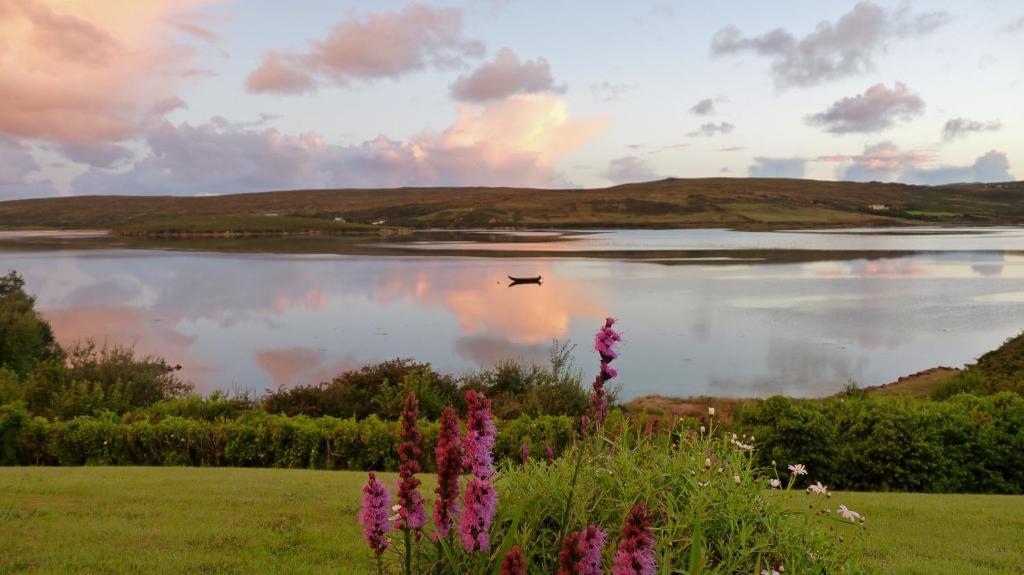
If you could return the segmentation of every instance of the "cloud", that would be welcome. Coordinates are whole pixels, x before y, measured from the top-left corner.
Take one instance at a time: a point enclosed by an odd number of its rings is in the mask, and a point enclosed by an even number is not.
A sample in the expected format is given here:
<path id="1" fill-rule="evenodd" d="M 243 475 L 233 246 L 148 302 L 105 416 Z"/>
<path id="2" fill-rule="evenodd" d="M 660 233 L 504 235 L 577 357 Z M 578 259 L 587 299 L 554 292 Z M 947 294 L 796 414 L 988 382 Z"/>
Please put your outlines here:
<path id="1" fill-rule="evenodd" d="M 74 162 L 105 168 L 111 168 L 128 160 L 133 157 L 132 151 L 123 145 L 106 142 L 96 142 L 92 143 L 60 143 L 57 148 L 63 156 Z"/>
<path id="2" fill-rule="evenodd" d="M 696 115 L 705 116 L 715 114 L 714 101 L 710 98 L 705 98 L 698 102 L 689 109 L 690 112 Z"/>
<path id="3" fill-rule="evenodd" d="M 1009 172 L 1009 161 L 1005 152 L 992 150 L 975 160 L 973 164 L 968 166 L 951 166 L 945 165 L 933 168 L 913 169 L 901 174 L 901 180 L 907 183 L 934 185 L 963 182 L 997 182 L 1014 181 L 1013 177 Z"/>
<path id="4" fill-rule="evenodd" d="M 174 23 L 174 26 L 183 32 L 203 41 L 211 43 L 219 42 L 221 38 L 220 35 L 206 27 L 200 25 L 193 22 L 180 21 Z"/>
<path id="5" fill-rule="evenodd" d="M 287 387 L 293 385 L 310 385 L 328 381 L 341 372 L 359 367 L 360 363 L 349 355 L 336 360 L 330 360 L 324 350 L 310 347 L 292 347 L 276 349 L 263 349 L 255 351 L 253 355 L 257 365 L 269 375 L 276 387 Z"/>
<path id="6" fill-rule="evenodd" d="M 1010 33 L 1015 33 L 1024 31 L 1024 16 L 1022 16 L 1010 23 L 1005 26 L 1001 29 L 1003 32 Z"/>
<path id="7" fill-rule="evenodd" d="M 841 155 L 823 156 L 817 159 L 821 161 L 842 162 L 846 165 L 839 170 L 838 179 L 849 181 L 896 181 L 903 172 L 924 166 L 933 161 L 934 157 L 933 153 L 911 150 L 903 150 L 891 141 L 885 141 L 866 146 L 861 155 Z"/>
<path id="8" fill-rule="evenodd" d="M 56 195 L 56 190 L 47 182 L 34 182 L 30 180 L 31 176 L 39 171 L 39 166 L 29 150 L 21 143 L 11 138 L 0 135 L 0 201 L 13 199 Z"/>
<path id="9" fill-rule="evenodd" d="M 948 120 L 945 124 L 943 130 L 943 140 L 950 141 L 960 137 L 964 137 L 972 133 L 994 131 L 998 131 L 1003 127 L 999 120 L 984 122 L 976 121 L 958 117 Z"/>
<path id="10" fill-rule="evenodd" d="M 171 96 L 189 62 L 192 50 L 174 42 L 176 29 L 167 20 L 168 16 L 188 6 L 201 4 L 202 0 L 155 0 L 144 2 L 122 2 L 113 0 L 69 1 L 53 5 L 34 0 L 6 0 L 0 9 L 0 97 L 0 133 L 28 139 L 77 144 L 118 141 L 133 138 L 152 120 L 153 104 Z"/>
<path id="11" fill-rule="evenodd" d="M 484 63 L 468 75 L 461 76 L 451 85 L 451 93 L 455 99 L 468 102 L 485 102 L 504 98 L 511 95 L 521 93 L 564 92 L 564 87 L 556 86 L 546 59 L 542 58 L 523 61 L 509 48 L 503 48 L 497 52 L 493 61 Z"/>
<path id="12" fill-rule="evenodd" d="M 351 17 L 335 24 L 324 39 L 313 42 L 309 50 L 304 52 L 288 52 L 272 51 L 265 54 L 259 67 L 248 76 L 245 87 L 249 92 L 290 94 L 311 91 L 321 84 L 347 85 L 354 80 L 371 81 L 384 78 L 394 78 L 429 67 L 448 68 L 462 64 L 465 57 L 482 57 L 485 48 L 481 42 L 466 37 L 463 33 L 462 12 L 455 8 L 437 8 L 411 3 L 401 10 L 368 15 L 363 19 Z"/>
<path id="13" fill-rule="evenodd" d="M 618 101 L 627 93 L 637 88 L 637 85 L 619 83 L 615 83 L 606 81 L 589 85 L 594 98 L 601 101 Z"/>
<path id="14" fill-rule="evenodd" d="M 997 182 L 1014 180 L 1009 171 L 1009 162 L 1006 153 L 993 150 L 976 159 L 971 165 L 962 166 L 948 165 L 935 165 L 935 156 L 928 152 L 902 149 L 892 142 L 886 141 L 866 146 L 862 154 L 853 156 L 824 156 L 818 160 L 844 162 L 844 166 L 840 168 L 838 179 L 852 181 L 897 181 L 907 183 L 934 185 L 962 182 Z"/>
<path id="15" fill-rule="evenodd" d="M 804 177 L 806 165 L 806 160 L 798 158 L 775 158 L 758 157 L 754 158 L 755 164 L 748 168 L 749 177 L 768 178 L 800 178 Z"/>
<path id="16" fill-rule="evenodd" d="M 771 59 L 774 82 L 779 87 L 804 87 L 868 72 L 874 68 L 874 58 L 890 41 L 927 34 L 947 23 L 951 17 L 943 11 L 912 15 L 904 8 L 889 10 L 871 2 L 861 2 L 833 23 L 824 21 L 818 24 L 815 31 L 799 39 L 785 29 L 777 28 L 758 36 L 746 37 L 735 25 L 720 29 L 714 36 L 711 43 L 711 55 L 716 57 L 751 52 Z"/>
<path id="17" fill-rule="evenodd" d="M 694 137 L 712 137 L 718 135 L 723 135 L 732 132 L 736 126 L 732 124 L 724 121 L 719 123 L 705 123 L 700 126 L 700 128 L 687 134 L 687 136 Z"/>
<path id="18" fill-rule="evenodd" d="M 908 121 L 922 114 L 925 104 L 919 96 L 910 92 L 903 82 L 896 82 L 892 90 L 880 83 L 869 87 L 863 94 L 843 98 L 835 102 L 826 110 L 808 117 L 806 123 L 824 127 L 827 132 L 838 134 L 880 132 L 890 127 L 897 121 Z"/>
<path id="19" fill-rule="evenodd" d="M 214 194 L 296 188 L 491 185 L 562 187 L 570 185 L 554 168 L 554 164 L 586 143 L 603 128 L 604 119 L 570 119 L 563 101 L 551 95 L 518 95 L 483 106 L 462 106 L 454 123 L 441 133 L 425 134 L 404 142 L 383 136 L 352 146 L 331 145 L 316 133 L 289 135 L 260 123 L 240 124 L 218 118 L 201 125 L 163 123 L 145 136 L 151 152 L 127 170 L 115 171 L 93 168 L 71 182 L 75 194 L 127 193 L 136 194 Z"/>
<path id="20" fill-rule="evenodd" d="M 642 159 L 635 156 L 628 156 L 610 160 L 607 175 L 608 179 L 618 184 L 636 182 L 643 182 L 659 179 L 659 177 L 650 165 Z"/>

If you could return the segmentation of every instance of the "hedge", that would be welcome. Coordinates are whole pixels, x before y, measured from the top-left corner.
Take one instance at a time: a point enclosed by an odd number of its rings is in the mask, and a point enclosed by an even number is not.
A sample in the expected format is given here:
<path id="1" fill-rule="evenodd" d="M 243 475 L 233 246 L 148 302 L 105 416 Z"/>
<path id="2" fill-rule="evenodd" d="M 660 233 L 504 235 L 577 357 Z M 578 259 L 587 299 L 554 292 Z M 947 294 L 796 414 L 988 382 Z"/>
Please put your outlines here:
<path id="1" fill-rule="evenodd" d="M 80 417 L 65 421 L 52 421 L 39 417 L 29 419 L 21 407 L 0 406 L 0 456 L 4 464 L 41 465 L 111 465 L 267 467 L 366 470 L 397 470 L 398 422 L 388 422 L 373 416 L 362 420 L 257 414 L 238 419 L 212 422 L 169 416 L 157 422 L 141 421 L 123 423 L 114 418 Z M 499 422 L 495 453 L 498 458 L 519 458 L 521 445 L 526 442 L 533 457 L 542 457 L 549 445 L 557 455 L 571 443 L 574 432 L 574 419 L 558 416 L 540 416 Z M 424 464 L 429 471 L 433 468 L 433 451 L 438 435 L 438 423 L 422 421 Z"/>
<path id="2" fill-rule="evenodd" d="M 857 396 L 823 401 L 797 400 L 776 396 L 739 410 L 735 423 L 737 429 L 754 435 L 760 462 L 766 466 L 774 465 L 783 473 L 788 464 L 801 463 L 807 465 L 811 475 L 834 489 L 872 491 L 954 492 L 1024 494 L 1024 397 L 1011 391 L 989 396 L 959 395 L 944 401 L 928 401 Z"/>

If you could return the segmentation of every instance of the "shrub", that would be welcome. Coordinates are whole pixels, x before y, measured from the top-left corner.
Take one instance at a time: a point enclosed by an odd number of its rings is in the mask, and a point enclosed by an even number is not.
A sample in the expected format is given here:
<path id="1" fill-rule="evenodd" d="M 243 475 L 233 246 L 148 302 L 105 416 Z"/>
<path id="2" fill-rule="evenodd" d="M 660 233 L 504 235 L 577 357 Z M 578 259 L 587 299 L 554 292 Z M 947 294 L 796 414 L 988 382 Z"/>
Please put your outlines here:
<path id="1" fill-rule="evenodd" d="M 736 425 L 757 438 L 759 462 L 764 465 L 801 458 L 820 481 L 839 489 L 852 490 L 999 493 L 1024 493 L 1024 459 L 1018 455 L 1024 451 L 1024 398 L 1010 391 L 990 396 L 958 395 L 946 401 L 924 401 L 902 398 L 879 398 L 871 395 L 821 401 L 776 397 L 750 404 L 737 412 Z"/>
<path id="2" fill-rule="evenodd" d="M 54 338 L 50 326 L 34 309 L 35 300 L 24 291 L 24 281 L 20 275 L 12 271 L 4 276 L 0 276 L 0 368 L 6 368 L 23 377 L 40 362 L 60 355 L 60 348 Z"/>
<path id="3" fill-rule="evenodd" d="M 429 363 L 418 363 L 410 359 L 396 359 L 341 373 L 330 382 L 279 389 L 267 394 L 263 401 L 264 409 L 269 413 L 291 415 L 325 416 L 365 418 L 376 413 L 393 420 L 399 417 L 401 400 L 395 401 L 395 397 L 404 398 L 406 391 L 414 391 L 425 407 L 424 414 L 431 419 L 439 418 L 442 407 L 452 402 L 459 402 L 455 378 L 436 372 Z"/>
<path id="4" fill-rule="evenodd" d="M 130 409 L 149 406 L 160 401 L 185 395 L 192 387 L 176 377 L 176 369 L 156 356 L 137 357 L 132 347 L 123 346 L 108 346 L 98 347 L 90 340 L 70 347 L 62 357 L 40 362 L 27 376 L 24 385 L 24 396 L 32 413 L 57 418 L 68 419 L 83 415 L 96 415 L 104 411 L 123 413 Z"/>
<path id="5" fill-rule="evenodd" d="M 0 407 L 0 452 L 8 454 L 5 463 L 69 465 L 169 465 L 397 470 L 398 421 L 385 421 L 374 414 L 365 419 L 269 415 L 262 412 L 251 412 L 237 419 L 207 421 L 174 416 L 129 421 L 111 413 L 53 421 L 40 417 L 30 419 L 22 405 L 13 404 Z M 525 442 L 536 447 L 539 456 L 548 444 L 559 454 L 572 440 L 573 420 L 565 417 L 545 416 L 498 423 L 499 456 L 519 460 L 519 445 Z M 420 421 L 424 455 L 421 463 L 426 471 L 435 466 L 431 455 L 438 436 L 437 422 Z"/>

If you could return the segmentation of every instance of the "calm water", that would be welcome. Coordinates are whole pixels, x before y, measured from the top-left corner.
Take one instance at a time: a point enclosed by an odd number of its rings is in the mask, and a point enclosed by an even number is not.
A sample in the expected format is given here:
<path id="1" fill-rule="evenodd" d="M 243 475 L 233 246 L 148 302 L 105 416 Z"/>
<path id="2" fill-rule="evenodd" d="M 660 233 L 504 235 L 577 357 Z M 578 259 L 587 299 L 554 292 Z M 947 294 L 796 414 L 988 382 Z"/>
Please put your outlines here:
<path id="1" fill-rule="evenodd" d="M 156 352 L 185 367 L 184 374 L 204 390 L 242 386 L 258 391 L 274 386 L 321 381 L 342 369 L 400 356 L 428 361 L 453 373 L 511 357 L 544 362 L 553 338 L 577 342 L 577 362 L 590 377 L 595 359 L 589 349 L 591 335 L 607 314 L 619 317 L 625 336 L 619 367 L 625 398 L 644 394 L 819 395 L 839 390 L 850 380 L 872 386 L 927 367 L 966 363 L 1024 328 L 1024 256 L 1024 233 L 1015 229 L 949 234 L 805 233 L 755 233 L 709 230 L 590 233 L 571 243 L 538 233 L 540 246 L 573 244 L 572 249 L 703 249 L 786 248 L 879 251 L 870 258 L 774 264 L 743 260 L 740 250 L 735 263 L 708 262 L 679 266 L 616 259 L 381 256 L 248 255 L 136 250 L 0 250 L 0 268 L 19 270 L 62 341 L 88 337 L 135 344 L 142 352 Z M 545 285 L 508 287 L 507 275 L 544 275 Z M 886 255 L 885 251 L 922 250 L 914 255 Z M 508 243 L 501 249 L 520 249 L 524 244 Z"/>

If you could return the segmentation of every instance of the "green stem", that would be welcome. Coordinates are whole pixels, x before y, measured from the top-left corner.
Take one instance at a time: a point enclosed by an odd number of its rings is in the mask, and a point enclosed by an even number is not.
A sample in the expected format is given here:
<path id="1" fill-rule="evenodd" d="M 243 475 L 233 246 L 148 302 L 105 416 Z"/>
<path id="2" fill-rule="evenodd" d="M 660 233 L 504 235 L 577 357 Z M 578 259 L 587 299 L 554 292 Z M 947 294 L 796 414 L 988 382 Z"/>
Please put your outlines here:
<path id="1" fill-rule="evenodd" d="M 407 528 L 403 529 L 405 542 L 405 575 L 412 575 L 412 534 L 411 529 Z"/>
<path id="2" fill-rule="evenodd" d="M 560 523 L 560 530 L 556 544 L 561 546 L 567 525 L 569 513 L 574 496 L 574 492 L 579 470 L 581 466 L 585 443 L 579 446 L 572 476 L 569 487 L 569 492 L 567 496 L 566 503 Z"/>

